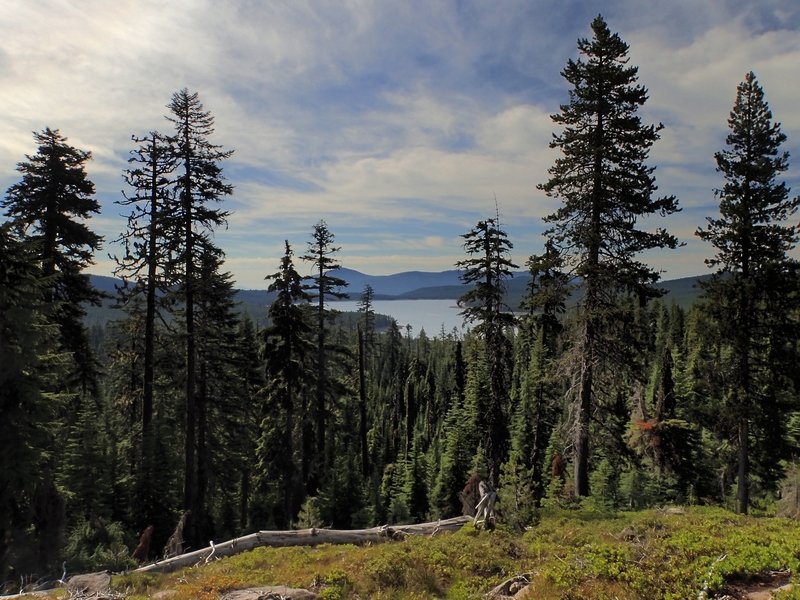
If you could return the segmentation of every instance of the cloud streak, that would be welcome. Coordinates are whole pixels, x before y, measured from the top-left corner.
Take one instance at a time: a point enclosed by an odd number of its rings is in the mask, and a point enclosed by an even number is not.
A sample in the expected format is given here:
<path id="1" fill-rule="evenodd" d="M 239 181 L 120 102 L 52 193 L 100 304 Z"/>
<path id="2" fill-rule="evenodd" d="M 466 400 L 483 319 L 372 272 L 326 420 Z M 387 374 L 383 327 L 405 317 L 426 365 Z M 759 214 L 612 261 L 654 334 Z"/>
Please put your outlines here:
<path id="1" fill-rule="evenodd" d="M 554 130 L 550 117 L 567 98 L 567 86 L 558 73 L 576 52 L 576 38 L 589 36 L 589 21 L 602 10 L 612 29 L 631 45 L 631 57 L 650 93 L 643 118 L 666 125 L 651 155 L 661 193 L 677 195 L 685 209 L 664 224 L 687 241 L 686 248 L 652 257 L 652 263 L 674 277 L 705 272 L 702 259 L 710 253 L 691 233 L 716 206 L 712 189 L 721 185 L 712 157 L 724 144 L 727 118 L 738 82 L 754 69 L 789 140 L 786 149 L 798 156 L 799 127 L 797 78 L 800 74 L 800 9 L 790 0 L 653 3 L 645 12 L 636 0 L 597 3 L 569 0 L 556 10 L 546 1 L 506 0 L 501 9 L 480 1 L 391 3 L 367 1 L 219 2 L 182 0 L 172 2 L 88 0 L 80 3 L 10 0 L 0 30 L 0 184 L 6 188 L 17 180 L 15 164 L 34 151 L 31 133 L 47 126 L 61 129 L 73 145 L 94 152 L 88 172 L 97 185 L 104 215 L 92 224 L 110 243 L 125 226 L 118 200 L 132 135 L 170 126 L 164 117 L 171 94 L 184 86 L 196 91 L 216 119 L 215 142 L 236 151 L 224 169 L 236 191 L 225 207 L 232 212 L 228 228 L 216 234 L 239 286 L 263 287 L 263 275 L 274 270 L 286 239 L 302 252 L 314 222 L 324 218 L 336 236 L 344 265 L 371 273 L 447 269 L 461 257 L 461 235 L 479 219 L 494 214 L 496 197 L 519 263 L 542 247 L 542 217 L 559 206 L 536 189 L 556 156 L 547 146 Z M 797 167 L 793 165 L 786 181 L 798 188 Z M 95 272 L 108 272 L 108 262 L 100 256 Z"/>

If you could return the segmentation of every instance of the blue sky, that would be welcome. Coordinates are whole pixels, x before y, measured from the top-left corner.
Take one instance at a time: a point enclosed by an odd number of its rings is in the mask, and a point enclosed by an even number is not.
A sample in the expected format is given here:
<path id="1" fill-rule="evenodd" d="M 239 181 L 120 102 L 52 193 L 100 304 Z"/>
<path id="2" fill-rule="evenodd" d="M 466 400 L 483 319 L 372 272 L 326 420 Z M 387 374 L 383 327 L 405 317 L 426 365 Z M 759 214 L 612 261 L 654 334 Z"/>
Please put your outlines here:
<path id="1" fill-rule="evenodd" d="M 126 226 L 119 205 L 131 135 L 168 129 L 165 107 L 173 92 L 184 87 L 196 92 L 217 121 L 213 141 L 236 152 L 223 167 L 236 192 L 222 206 L 232 212 L 228 228 L 215 235 L 227 255 L 226 266 L 240 287 L 264 288 L 263 276 L 276 270 L 286 238 L 301 255 L 316 221 L 324 219 L 335 236 L 342 265 L 371 274 L 446 270 L 463 257 L 460 235 L 494 212 L 496 199 L 518 263 L 542 249 L 543 218 L 559 205 L 536 189 L 557 155 L 547 147 L 555 128 L 550 117 L 567 98 L 568 87 L 559 73 L 599 12 L 631 47 L 630 56 L 651 96 L 641 113 L 646 122 L 663 122 L 665 128 L 650 155 L 660 193 L 678 195 L 683 212 L 651 224 L 666 227 L 687 244 L 676 251 L 654 253 L 646 259 L 670 278 L 708 272 L 703 261 L 712 251 L 693 234 L 717 208 L 712 189 L 722 186 L 712 155 L 723 146 L 737 84 L 753 69 L 787 138 L 786 148 L 793 156 L 785 180 L 800 193 L 800 3 L 795 0 L 611 0 L 607 2 L 516 0 L 235 1 L 5 0 L 0 35 L 0 186 L 5 189 L 19 179 L 14 166 L 35 149 L 31 132 L 58 127 L 71 144 L 94 153 L 88 171 L 104 209 L 90 224 L 107 242 L 91 272 L 110 275 L 109 253 L 121 252 L 111 242 Z"/>

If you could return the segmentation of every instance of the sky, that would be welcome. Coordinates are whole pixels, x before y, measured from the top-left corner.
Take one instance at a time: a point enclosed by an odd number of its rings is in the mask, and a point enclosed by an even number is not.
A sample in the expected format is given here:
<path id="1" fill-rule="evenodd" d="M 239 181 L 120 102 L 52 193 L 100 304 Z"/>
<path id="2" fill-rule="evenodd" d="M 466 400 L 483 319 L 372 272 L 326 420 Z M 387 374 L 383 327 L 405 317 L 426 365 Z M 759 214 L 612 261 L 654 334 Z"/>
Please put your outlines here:
<path id="1" fill-rule="evenodd" d="M 568 98 L 569 86 L 560 74 L 568 59 L 577 57 L 577 39 L 591 36 L 590 23 L 599 13 L 630 47 L 630 60 L 651 97 L 639 112 L 645 122 L 665 125 L 650 155 L 660 195 L 677 195 L 682 212 L 646 222 L 648 227 L 665 227 L 685 244 L 677 250 L 652 252 L 643 258 L 667 279 L 709 273 L 704 261 L 714 250 L 693 233 L 718 211 L 714 190 L 724 185 L 713 155 L 723 148 L 736 87 L 752 69 L 788 139 L 784 147 L 793 157 L 783 180 L 800 193 L 800 3 L 795 0 L 561 0 L 282 0 L 4 0 L 0 32 L 0 189 L 19 181 L 16 165 L 36 150 L 32 132 L 58 128 L 71 145 L 93 153 L 87 168 L 103 210 L 88 223 L 106 242 L 89 272 L 110 276 L 128 211 L 117 203 L 126 187 L 121 176 L 134 145 L 130 136 L 170 130 L 166 107 L 173 93 L 184 88 L 196 93 L 217 124 L 211 141 L 235 152 L 222 167 L 235 192 L 219 206 L 231 212 L 227 227 L 214 233 L 238 288 L 265 288 L 264 276 L 277 270 L 286 239 L 301 256 L 318 221 L 324 220 L 334 235 L 341 265 L 373 275 L 451 269 L 464 255 L 462 234 L 498 210 L 518 265 L 543 249 L 544 218 L 561 203 L 538 190 L 558 154 L 547 146 L 558 129 L 550 118 Z"/>

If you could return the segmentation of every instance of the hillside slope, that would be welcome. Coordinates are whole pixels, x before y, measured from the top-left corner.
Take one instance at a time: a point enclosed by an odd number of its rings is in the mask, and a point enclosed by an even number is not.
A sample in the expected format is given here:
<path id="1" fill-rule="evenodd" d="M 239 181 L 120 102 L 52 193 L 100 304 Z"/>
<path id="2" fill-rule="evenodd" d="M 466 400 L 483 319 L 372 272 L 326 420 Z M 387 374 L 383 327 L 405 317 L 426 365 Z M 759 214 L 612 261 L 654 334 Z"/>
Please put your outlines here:
<path id="1" fill-rule="evenodd" d="M 169 590 L 171 599 L 217 598 L 231 590 L 276 585 L 304 588 L 323 598 L 352 599 L 480 598 L 492 588 L 514 576 L 523 574 L 529 585 L 525 598 L 578 600 L 624 598 L 628 600 L 652 600 L 656 598 L 711 598 L 726 593 L 732 598 L 747 598 L 747 593 L 781 587 L 800 572 L 800 523 L 783 519 L 743 517 L 719 508 L 698 507 L 611 514 L 576 511 L 545 510 L 540 523 L 523 535 L 501 529 L 491 532 L 467 526 L 460 531 L 428 537 L 414 536 L 381 544 L 280 548 L 260 548 L 202 566 L 167 575 L 115 576 L 114 587 L 132 598 L 145 598 Z M 795 590 L 780 597 L 798 598 Z"/>

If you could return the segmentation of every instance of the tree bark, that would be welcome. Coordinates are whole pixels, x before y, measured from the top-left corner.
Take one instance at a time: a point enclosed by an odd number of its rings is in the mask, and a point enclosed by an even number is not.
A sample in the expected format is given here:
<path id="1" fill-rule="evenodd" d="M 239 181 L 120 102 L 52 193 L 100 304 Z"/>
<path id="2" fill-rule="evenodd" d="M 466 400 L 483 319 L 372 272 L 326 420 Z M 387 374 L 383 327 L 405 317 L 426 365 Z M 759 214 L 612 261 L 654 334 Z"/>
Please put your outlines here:
<path id="1" fill-rule="evenodd" d="M 366 390 L 365 341 L 362 326 L 358 325 L 358 352 L 359 374 L 359 436 L 360 440 L 362 475 L 366 478 L 369 473 L 368 443 L 367 434 L 367 397 Z"/>
<path id="2" fill-rule="evenodd" d="M 579 496 L 588 496 L 590 492 L 588 472 L 589 444 L 589 432 L 592 401 L 593 365 L 593 349 L 594 339 L 591 329 L 591 324 L 587 322 L 587 329 L 585 340 L 587 347 L 583 348 L 579 405 L 576 437 L 574 475 L 575 493 Z"/>

